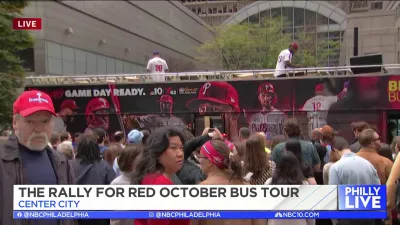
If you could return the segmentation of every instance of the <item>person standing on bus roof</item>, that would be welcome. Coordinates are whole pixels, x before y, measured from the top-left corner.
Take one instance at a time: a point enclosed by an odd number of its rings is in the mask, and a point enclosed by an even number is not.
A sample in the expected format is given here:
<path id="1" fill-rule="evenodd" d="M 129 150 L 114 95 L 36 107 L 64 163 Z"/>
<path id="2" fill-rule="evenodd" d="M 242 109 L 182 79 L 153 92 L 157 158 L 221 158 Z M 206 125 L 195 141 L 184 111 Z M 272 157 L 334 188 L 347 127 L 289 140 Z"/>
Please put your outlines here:
<path id="1" fill-rule="evenodd" d="M 168 66 L 165 60 L 160 57 L 160 53 L 158 51 L 154 51 L 153 54 L 153 58 L 149 60 L 147 67 L 147 71 L 151 73 L 152 80 L 156 82 L 164 82 L 165 80 L 165 75 L 162 75 L 168 72 Z"/>
<path id="2" fill-rule="evenodd" d="M 280 53 L 278 57 L 275 71 L 274 76 L 275 77 L 287 77 L 287 75 L 285 69 L 297 68 L 301 68 L 303 66 L 299 65 L 295 65 L 291 63 L 293 55 L 297 52 L 298 48 L 298 44 L 295 42 L 294 42 L 290 44 L 289 48 L 282 51 Z"/>

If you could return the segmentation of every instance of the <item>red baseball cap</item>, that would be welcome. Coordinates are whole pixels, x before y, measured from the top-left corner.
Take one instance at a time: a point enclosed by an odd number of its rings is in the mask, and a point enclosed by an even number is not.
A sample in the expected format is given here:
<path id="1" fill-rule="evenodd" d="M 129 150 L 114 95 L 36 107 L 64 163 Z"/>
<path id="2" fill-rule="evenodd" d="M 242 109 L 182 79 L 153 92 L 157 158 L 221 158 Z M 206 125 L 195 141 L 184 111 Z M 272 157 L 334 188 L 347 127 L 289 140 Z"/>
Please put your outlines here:
<path id="1" fill-rule="evenodd" d="M 296 42 L 292 42 L 291 45 L 294 49 L 298 50 L 298 44 Z"/>
<path id="2" fill-rule="evenodd" d="M 260 84 L 258 88 L 258 94 L 263 93 L 275 93 L 275 90 L 273 85 L 269 83 L 262 83 L 264 84 Z"/>
<path id="3" fill-rule="evenodd" d="M 162 102 L 166 102 L 171 104 L 171 105 L 173 104 L 173 100 L 172 96 L 168 95 L 162 95 L 160 99 L 157 101 Z"/>
<path id="4" fill-rule="evenodd" d="M 315 91 L 323 91 L 325 88 L 323 84 L 317 84 L 315 88 Z"/>
<path id="5" fill-rule="evenodd" d="M 52 100 L 49 95 L 40 91 L 33 90 L 31 91 L 26 91 L 21 94 L 14 103 L 13 106 L 13 113 L 15 114 L 19 114 L 24 117 L 28 116 L 39 111 L 47 111 L 53 114 L 54 115 L 56 115 L 54 107 Z"/>
<path id="6" fill-rule="evenodd" d="M 73 110 L 78 108 L 75 101 L 70 99 L 67 99 L 65 100 L 61 103 L 60 110 L 68 108 L 69 109 Z"/>
<path id="7" fill-rule="evenodd" d="M 218 82 L 208 82 L 203 85 L 200 89 L 198 93 L 198 97 L 187 102 L 187 108 L 194 110 L 198 110 L 198 107 L 201 102 L 209 102 L 233 106 L 235 109 L 239 109 L 239 101 L 238 94 L 235 88 L 228 83 L 224 82 L 216 81 Z"/>

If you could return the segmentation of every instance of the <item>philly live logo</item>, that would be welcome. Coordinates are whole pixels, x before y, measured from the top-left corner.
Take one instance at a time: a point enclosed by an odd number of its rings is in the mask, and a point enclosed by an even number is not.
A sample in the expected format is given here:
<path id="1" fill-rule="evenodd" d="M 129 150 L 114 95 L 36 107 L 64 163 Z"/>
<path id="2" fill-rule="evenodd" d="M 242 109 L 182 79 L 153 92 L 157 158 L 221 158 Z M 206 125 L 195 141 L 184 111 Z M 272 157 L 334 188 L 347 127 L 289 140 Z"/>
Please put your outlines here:
<path id="1" fill-rule="evenodd" d="M 41 103 L 46 102 L 44 103 L 49 103 L 48 100 L 47 100 L 43 98 L 41 98 L 42 93 L 41 95 L 41 93 L 37 93 L 37 96 L 39 97 L 35 98 L 29 98 L 29 102 L 37 102 Z"/>

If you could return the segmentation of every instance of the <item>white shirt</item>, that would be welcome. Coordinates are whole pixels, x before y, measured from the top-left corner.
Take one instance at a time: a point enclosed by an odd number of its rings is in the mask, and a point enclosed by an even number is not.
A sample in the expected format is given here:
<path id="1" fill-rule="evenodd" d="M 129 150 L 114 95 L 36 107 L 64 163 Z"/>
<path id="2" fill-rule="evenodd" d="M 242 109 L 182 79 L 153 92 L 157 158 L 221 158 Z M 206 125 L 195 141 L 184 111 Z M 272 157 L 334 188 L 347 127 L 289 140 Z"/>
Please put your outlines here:
<path id="1" fill-rule="evenodd" d="M 282 51 L 281 52 L 278 57 L 275 71 L 274 76 L 276 77 L 280 75 L 286 74 L 286 71 L 283 70 L 288 69 L 290 68 L 286 68 L 285 63 L 287 61 L 291 62 L 293 54 L 292 56 L 292 53 L 288 50 L 290 49 L 286 49 Z"/>
<path id="2" fill-rule="evenodd" d="M 328 110 L 330 109 L 331 105 L 337 102 L 339 97 L 335 96 L 326 96 L 318 95 L 313 97 L 306 101 L 304 105 L 304 106 L 299 110 L 308 112 L 309 119 L 309 123 L 313 124 L 312 125 L 311 129 L 319 128 L 325 125 L 327 125 L 327 121 L 326 121 L 328 114 Z"/>
<path id="3" fill-rule="evenodd" d="M 53 131 L 55 132 L 62 133 L 60 132 L 65 132 L 66 130 L 66 126 L 62 118 L 58 116 L 57 116 L 54 121 L 54 126 Z"/>
<path id="4" fill-rule="evenodd" d="M 165 73 L 165 70 L 168 70 L 168 66 L 166 62 L 166 61 L 159 57 L 155 57 L 151 59 L 150 59 L 147 66 L 147 70 L 149 70 L 152 75 L 152 77 L 153 81 L 160 82 L 164 82 L 165 80 L 165 75 L 161 75 Z"/>

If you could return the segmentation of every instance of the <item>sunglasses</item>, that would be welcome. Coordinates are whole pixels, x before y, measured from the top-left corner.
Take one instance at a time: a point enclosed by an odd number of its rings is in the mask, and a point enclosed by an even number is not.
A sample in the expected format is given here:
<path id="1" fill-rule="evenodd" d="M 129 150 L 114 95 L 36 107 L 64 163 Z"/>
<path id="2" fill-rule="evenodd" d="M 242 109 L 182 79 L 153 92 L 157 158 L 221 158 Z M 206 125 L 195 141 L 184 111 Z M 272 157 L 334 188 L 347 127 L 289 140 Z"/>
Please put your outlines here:
<path id="1" fill-rule="evenodd" d="M 202 159 L 206 159 L 208 158 L 204 156 L 200 156 L 194 155 L 193 156 L 194 161 L 198 164 L 200 164 L 200 160 L 198 159 L 204 158 Z"/>
<path id="2" fill-rule="evenodd" d="M 382 139 L 380 135 L 378 138 L 372 140 L 371 143 L 371 144 L 375 142 L 376 141 L 380 141 Z"/>

